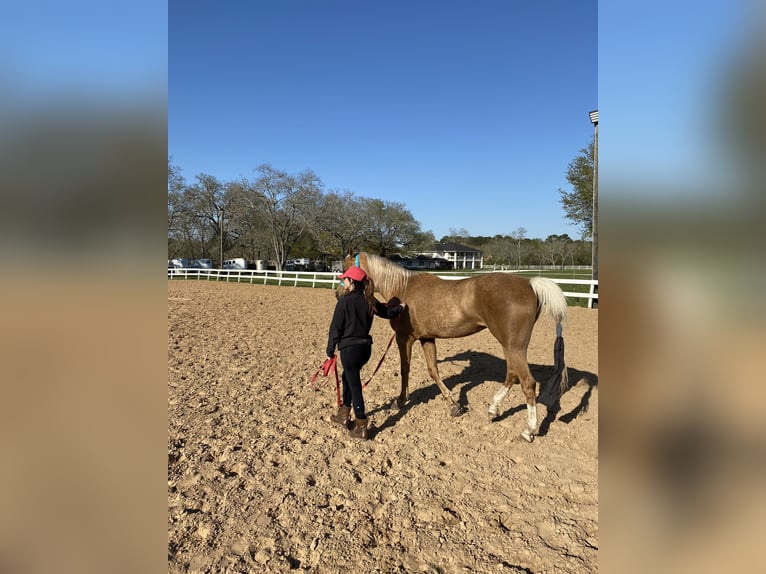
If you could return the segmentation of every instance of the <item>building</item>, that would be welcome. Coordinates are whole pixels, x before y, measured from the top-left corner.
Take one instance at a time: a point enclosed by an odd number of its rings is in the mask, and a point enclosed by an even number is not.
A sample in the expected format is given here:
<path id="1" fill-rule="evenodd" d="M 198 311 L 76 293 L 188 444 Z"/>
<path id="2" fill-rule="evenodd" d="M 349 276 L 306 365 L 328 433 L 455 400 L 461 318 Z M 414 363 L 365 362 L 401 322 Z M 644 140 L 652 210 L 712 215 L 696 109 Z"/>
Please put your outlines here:
<path id="1" fill-rule="evenodd" d="M 429 255 L 421 254 L 411 257 L 407 257 L 395 254 L 388 259 L 407 269 L 419 271 L 426 270 L 448 270 L 453 268 L 451 262 L 443 258 Z"/>
<path id="2" fill-rule="evenodd" d="M 430 251 L 421 251 L 416 254 L 419 256 L 428 256 L 432 258 L 444 259 L 451 263 L 453 269 L 481 269 L 483 262 L 483 256 L 482 252 L 474 248 L 454 243 L 436 243 Z"/>

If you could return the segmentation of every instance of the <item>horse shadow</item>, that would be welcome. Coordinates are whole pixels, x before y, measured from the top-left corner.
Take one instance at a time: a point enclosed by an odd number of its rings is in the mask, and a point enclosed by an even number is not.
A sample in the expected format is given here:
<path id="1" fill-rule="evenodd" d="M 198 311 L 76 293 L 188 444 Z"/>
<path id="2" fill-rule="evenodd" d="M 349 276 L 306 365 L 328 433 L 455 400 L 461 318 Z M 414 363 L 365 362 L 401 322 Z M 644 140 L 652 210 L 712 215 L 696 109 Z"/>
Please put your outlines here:
<path id="1" fill-rule="evenodd" d="M 445 386 L 451 391 L 456 386 L 462 383 L 458 402 L 466 408 L 470 408 L 468 401 L 468 391 L 485 382 L 494 381 L 500 384 L 505 382 L 506 364 L 504 359 L 484 352 L 465 351 L 437 361 L 440 362 L 465 361 L 469 363 L 461 372 L 443 379 Z M 583 412 L 588 410 L 593 389 L 598 386 L 598 376 L 594 373 L 567 367 L 570 385 L 585 381 L 587 389 L 580 399 L 577 405 L 568 412 L 558 416 L 562 409 L 560 402 L 561 397 L 548 407 L 546 416 L 539 426 L 538 436 L 545 436 L 554 420 L 569 424 Z M 437 385 L 429 379 L 430 384 L 411 391 L 407 403 L 400 409 L 394 410 L 388 405 L 382 405 L 372 410 L 369 414 L 383 411 L 392 413 L 383 424 L 375 427 L 375 431 L 379 432 L 396 424 L 413 406 L 442 397 Z M 549 365 L 529 364 L 530 370 L 533 376 L 541 385 L 555 375 L 555 366 Z M 519 390 L 519 395 L 522 399 L 519 405 L 508 409 L 494 419 L 497 423 L 527 408 Z M 505 401 L 513 400 L 510 393 Z M 564 393 L 572 392 L 572 385 Z M 512 391 L 519 387 L 515 384 Z"/>

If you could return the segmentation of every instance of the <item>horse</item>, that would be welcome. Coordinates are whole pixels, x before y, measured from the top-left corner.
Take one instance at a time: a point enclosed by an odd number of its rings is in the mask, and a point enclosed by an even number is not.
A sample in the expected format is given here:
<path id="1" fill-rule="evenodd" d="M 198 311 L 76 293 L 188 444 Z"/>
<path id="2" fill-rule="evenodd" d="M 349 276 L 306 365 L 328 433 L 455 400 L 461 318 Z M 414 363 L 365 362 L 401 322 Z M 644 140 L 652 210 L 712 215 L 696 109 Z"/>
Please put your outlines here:
<path id="1" fill-rule="evenodd" d="M 520 433 L 523 439 L 531 443 L 538 431 L 538 424 L 535 392 L 536 384 L 527 361 L 527 351 L 534 325 L 542 313 L 555 320 L 561 353 L 556 356 L 557 366 L 561 369 L 560 396 L 568 385 L 567 369 L 563 361 L 563 340 L 560 329 L 567 317 L 567 301 L 559 286 L 550 279 L 541 277 L 527 278 L 507 273 L 488 273 L 462 279 L 446 280 L 429 273 L 408 270 L 385 258 L 372 254 L 350 250 L 344 259 L 344 271 L 354 265 L 361 267 L 367 274 L 375 290 L 387 302 L 405 302 L 407 307 L 400 317 L 396 335 L 401 364 L 401 392 L 395 403 L 401 409 L 408 399 L 408 383 L 412 347 L 415 341 L 420 341 L 430 375 L 451 407 L 451 416 L 460 416 L 466 409 L 455 400 L 440 378 L 437 366 L 436 338 L 462 338 L 487 328 L 502 346 L 506 361 L 506 375 L 504 384 L 496 393 L 488 409 L 490 420 L 496 419 L 499 406 L 511 387 L 518 382 L 526 400 L 527 412 L 527 427 Z M 340 298 L 345 292 L 340 285 L 335 295 Z"/>

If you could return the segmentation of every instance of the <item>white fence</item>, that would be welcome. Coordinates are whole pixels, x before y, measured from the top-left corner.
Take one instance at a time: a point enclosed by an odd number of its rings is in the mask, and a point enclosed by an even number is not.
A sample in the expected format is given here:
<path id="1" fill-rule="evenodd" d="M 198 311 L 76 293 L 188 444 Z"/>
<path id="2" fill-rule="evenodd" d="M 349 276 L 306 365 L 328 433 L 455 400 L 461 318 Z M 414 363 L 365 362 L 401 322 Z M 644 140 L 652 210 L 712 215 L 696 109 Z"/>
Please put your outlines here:
<path id="1" fill-rule="evenodd" d="M 168 269 L 168 279 L 199 279 L 255 284 L 265 284 L 308 287 L 317 288 L 333 288 L 338 282 L 337 273 L 329 272 L 285 271 L 241 269 L 210 269 L 182 268 L 180 269 Z M 588 299 L 587 308 L 593 308 L 598 299 L 598 281 L 579 279 L 571 279 L 551 278 L 556 283 L 562 285 L 589 285 L 589 292 L 564 291 L 564 295 L 571 298 Z M 437 274 L 440 278 L 452 280 L 463 279 L 469 275 L 447 275 Z"/>
<path id="2" fill-rule="evenodd" d="M 235 282 L 241 282 L 253 284 L 270 284 L 294 286 L 303 286 L 315 288 L 320 287 L 333 288 L 338 282 L 337 273 L 329 272 L 287 271 L 240 269 L 202 269 L 185 268 L 181 269 L 168 269 L 168 279 L 200 279 Z"/>

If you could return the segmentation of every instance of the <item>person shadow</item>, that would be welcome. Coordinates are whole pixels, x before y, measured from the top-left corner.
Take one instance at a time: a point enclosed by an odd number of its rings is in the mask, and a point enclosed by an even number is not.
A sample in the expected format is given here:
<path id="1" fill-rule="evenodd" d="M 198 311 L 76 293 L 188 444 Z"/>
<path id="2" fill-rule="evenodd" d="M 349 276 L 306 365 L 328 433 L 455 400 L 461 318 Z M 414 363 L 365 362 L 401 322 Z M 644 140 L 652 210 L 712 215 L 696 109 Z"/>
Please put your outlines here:
<path id="1" fill-rule="evenodd" d="M 505 380 L 506 364 L 504 359 L 484 352 L 464 351 L 437 361 L 441 363 L 456 361 L 469 363 L 461 372 L 443 379 L 445 386 L 451 391 L 456 386 L 462 384 L 458 401 L 463 407 L 470 409 L 468 392 L 481 384 L 492 381 L 502 384 Z M 588 410 L 593 389 L 598 386 L 598 376 L 594 373 L 568 367 L 569 386 L 563 394 L 571 392 L 575 386 L 584 381 L 587 387 L 577 404 L 568 412 L 560 414 L 562 410 L 560 396 L 548 406 L 546 415 L 539 427 L 538 436 L 545 436 L 551 425 L 556 419 L 565 424 L 569 424 L 582 413 Z M 375 425 L 373 435 L 395 425 L 414 407 L 442 396 L 436 384 L 428 378 L 430 383 L 410 392 L 408 401 L 402 408 L 396 409 L 395 400 L 375 408 L 368 412 L 368 416 L 380 412 L 390 413 L 387 419 L 380 425 Z M 527 408 L 518 385 L 514 385 L 504 401 L 505 405 L 514 400 L 514 390 L 518 393 L 519 404 L 503 411 L 492 420 L 497 423 Z M 530 370 L 538 385 L 538 392 L 543 385 L 556 375 L 554 365 L 529 364 Z M 489 404 L 484 404 L 479 407 L 485 410 Z M 445 416 L 449 416 L 449 412 L 445 407 Z"/>

